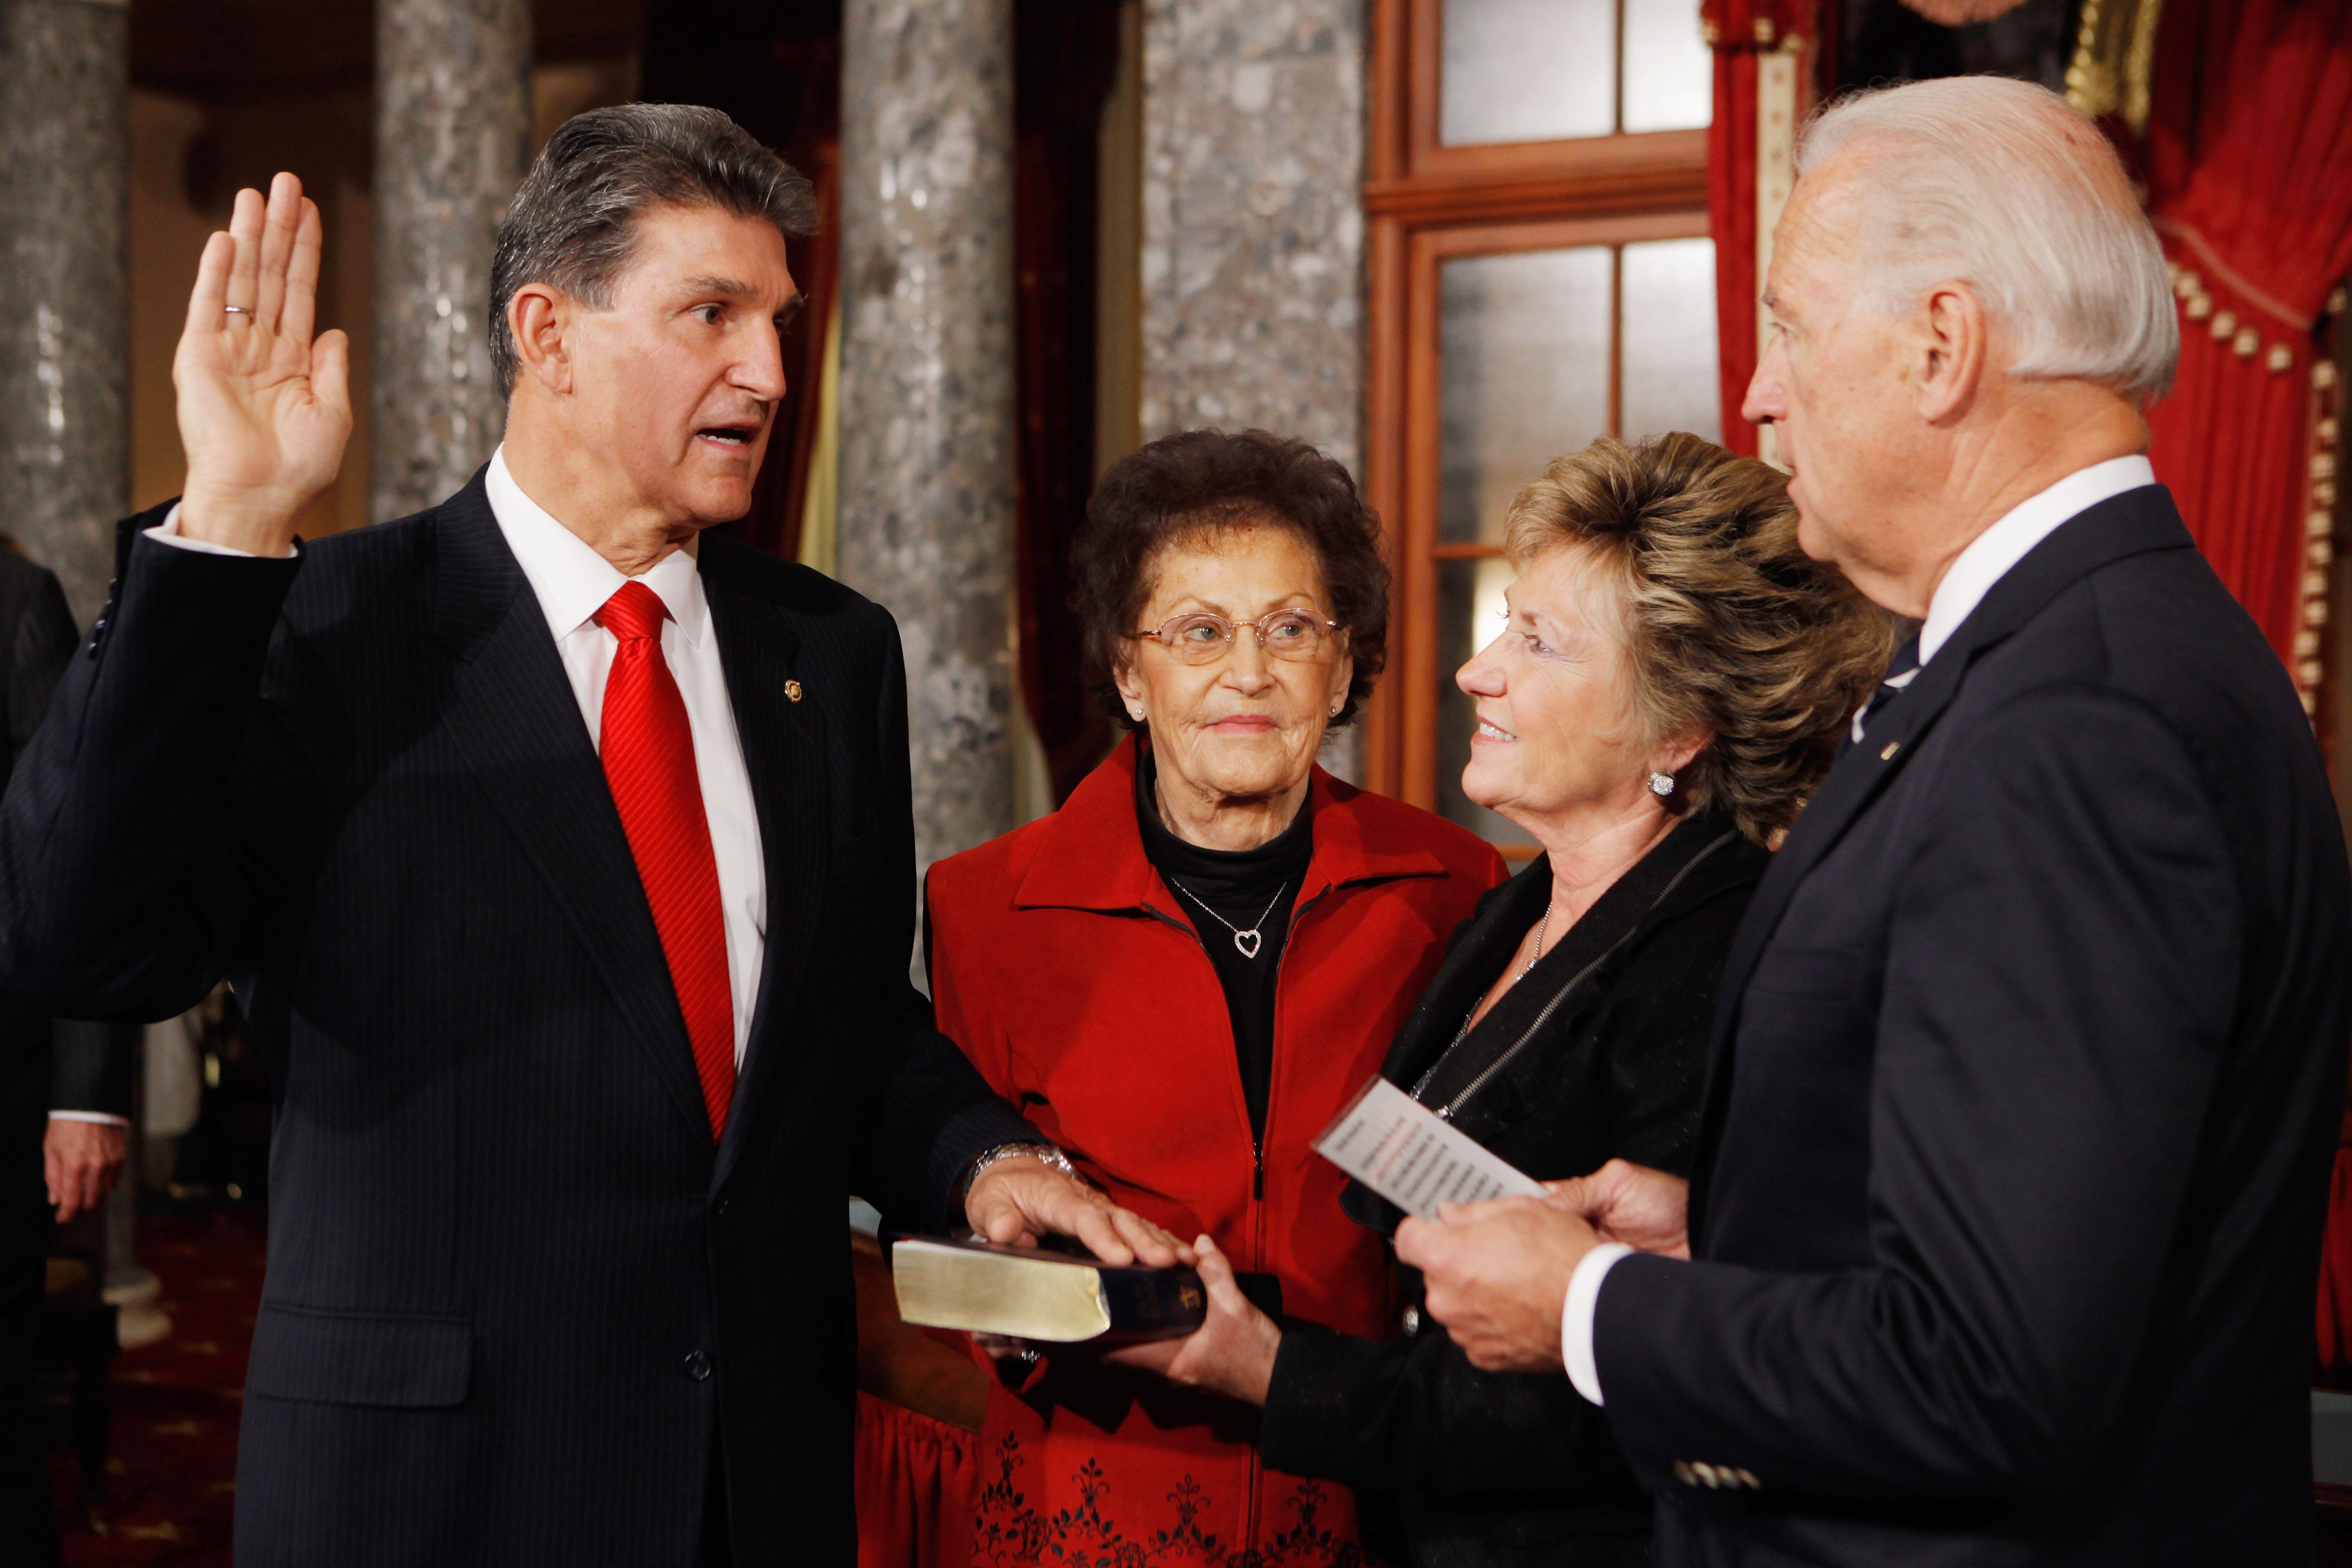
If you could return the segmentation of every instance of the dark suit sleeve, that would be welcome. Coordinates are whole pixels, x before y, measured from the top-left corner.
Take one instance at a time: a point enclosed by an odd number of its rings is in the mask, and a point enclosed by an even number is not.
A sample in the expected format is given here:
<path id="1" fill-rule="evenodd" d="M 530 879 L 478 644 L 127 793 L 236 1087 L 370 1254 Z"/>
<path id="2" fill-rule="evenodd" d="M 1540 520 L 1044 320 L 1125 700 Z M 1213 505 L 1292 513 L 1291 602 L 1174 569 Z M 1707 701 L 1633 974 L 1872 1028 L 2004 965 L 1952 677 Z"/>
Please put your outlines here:
<path id="1" fill-rule="evenodd" d="M 284 637 L 272 640 L 300 561 L 236 559 L 173 548 L 137 535 L 164 516 L 162 509 L 131 520 L 119 594 L 89 647 L 71 657 L 48 714 L 0 799 L 0 988 L 62 1016 L 163 1019 L 194 1005 L 248 946 L 257 917 L 293 886 L 320 794 L 317 768 L 289 723 L 303 664 Z"/>
<path id="2" fill-rule="evenodd" d="M 38 731 L 79 643 L 79 632 L 57 576 L 45 569 L 35 568 L 14 621 L 7 669 L 7 757 L 11 775 Z M 136 1061 L 136 1027 L 61 1019 L 52 1022 L 48 1108 L 130 1117 L 132 1107 L 132 1074 Z"/>
<path id="3" fill-rule="evenodd" d="M 2237 988 L 2242 932 L 2240 896 L 2220 818 L 2182 742 L 2148 710 L 2111 692 L 2070 685 L 2024 697 L 1958 744 L 1922 805 L 1923 826 L 1889 936 L 1871 1085 L 1870 1257 L 1835 1272 L 1793 1273 L 1636 1255 L 1615 1265 L 1600 1294 L 1593 1340 L 1608 1417 L 1638 1471 L 1661 1490 L 1676 1459 L 1750 1469 L 1770 1495 L 1851 1499 L 1983 1499 L 2063 1491 L 2079 1482 L 2125 1403 L 2127 1378 L 2149 1331 Z M 1796 1005 L 1758 986 L 1747 1009 Z"/>
<path id="4" fill-rule="evenodd" d="M 895 623 L 877 611 L 884 627 L 885 668 L 877 718 L 882 796 L 873 804 L 882 832 L 896 836 L 887 862 L 900 869 L 877 964 L 876 1049 L 863 1058 L 868 1100 L 877 1109 L 865 1164 L 856 1188 L 896 1224 L 946 1230 L 963 1225 L 960 1189 L 963 1173 L 979 1155 L 1002 1143 L 1045 1141 L 1034 1127 L 994 1094 L 961 1051 L 936 1030 L 931 1005 L 910 979 L 916 892 L 905 670 Z"/>
<path id="5" fill-rule="evenodd" d="M 1443 1331 L 1433 1326 L 1409 1342 L 1378 1342 L 1309 1325 L 1287 1325 L 1283 1333 L 1261 1428 L 1261 1453 L 1268 1467 L 1377 1490 L 1406 1490 L 1423 1498 L 1461 1500 L 1540 1493 L 1561 1501 L 1622 1497 L 1633 1480 L 1600 1413 L 1580 1398 L 1562 1375 L 1488 1374 L 1475 1370 Z"/>
<path id="6" fill-rule="evenodd" d="M 58 1019 L 51 1025 L 51 1067 L 48 1108 L 53 1111 L 91 1112 L 130 1119 L 133 1109 L 133 1083 L 142 1028 L 142 1024 Z"/>

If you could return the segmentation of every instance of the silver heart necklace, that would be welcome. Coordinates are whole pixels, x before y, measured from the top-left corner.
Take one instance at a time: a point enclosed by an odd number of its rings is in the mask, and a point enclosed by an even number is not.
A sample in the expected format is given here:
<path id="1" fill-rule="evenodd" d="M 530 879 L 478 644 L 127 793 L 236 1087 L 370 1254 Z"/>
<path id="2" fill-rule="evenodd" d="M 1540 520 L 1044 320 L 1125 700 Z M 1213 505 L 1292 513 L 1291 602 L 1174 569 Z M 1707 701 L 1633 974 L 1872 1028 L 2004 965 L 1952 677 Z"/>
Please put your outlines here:
<path id="1" fill-rule="evenodd" d="M 1289 888 L 1286 882 L 1269 903 L 1256 923 L 1247 929 L 1236 927 L 1198 895 L 1171 875 L 1167 882 L 1233 933 L 1234 945 L 1246 957 L 1254 960 L 1262 949 L 1262 926 Z"/>

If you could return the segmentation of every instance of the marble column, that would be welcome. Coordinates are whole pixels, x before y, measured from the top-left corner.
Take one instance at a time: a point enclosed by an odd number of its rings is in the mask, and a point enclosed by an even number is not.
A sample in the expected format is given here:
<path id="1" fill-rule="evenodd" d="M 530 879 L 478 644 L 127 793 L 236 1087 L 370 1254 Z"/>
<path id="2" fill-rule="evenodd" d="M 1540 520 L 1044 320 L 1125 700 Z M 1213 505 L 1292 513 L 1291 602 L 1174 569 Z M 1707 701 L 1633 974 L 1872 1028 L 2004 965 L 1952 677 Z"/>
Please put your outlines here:
<path id="1" fill-rule="evenodd" d="M 129 144 L 126 7 L 122 0 L 0 0 L 0 525 L 34 559 L 58 572 L 76 617 L 87 625 L 103 604 L 112 563 L 113 524 L 129 509 L 129 306 L 126 240 Z"/>
<path id="2" fill-rule="evenodd" d="M 1257 427 L 1308 440 L 1355 472 L 1359 467 L 1364 389 L 1364 270 L 1361 191 L 1367 37 L 1363 0 L 1145 0 L 1141 433 L 1146 440 L 1194 426 Z M 1327 745 L 1326 764 L 1351 777 L 1359 767 L 1355 731 L 1341 731 Z"/>
<path id="3" fill-rule="evenodd" d="M 1142 433 L 1147 439 L 1196 425 L 1257 426 L 1311 441 L 1353 469 L 1359 457 L 1363 388 L 1363 99 L 1366 43 L 1362 0 L 1146 0 Z"/>
<path id="4" fill-rule="evenodd" d="M 842 317 L 837 561 L 840 578 L 897 615 L 907 657 L 918 866 L 992 838 L 1013 826 L 1013 769 L 1008 727 L 1013 674 L 1009 643 L 1015 424 L 1013 329 L 1011 0 L 846 0 L 844 23 L 841 241 Z"/>
<path id="5" fill-rule="evenodd" d="M 493 245 L 498 224 L 527 166 L 532 125 L 530 0 L 377 0 L 374 321 L 372 508 L 377 521 L 403 516 L 436 503 L 461 486 L 490 455 L 503 428 L 504 405 L 491 371 L 485 325 Z"/>

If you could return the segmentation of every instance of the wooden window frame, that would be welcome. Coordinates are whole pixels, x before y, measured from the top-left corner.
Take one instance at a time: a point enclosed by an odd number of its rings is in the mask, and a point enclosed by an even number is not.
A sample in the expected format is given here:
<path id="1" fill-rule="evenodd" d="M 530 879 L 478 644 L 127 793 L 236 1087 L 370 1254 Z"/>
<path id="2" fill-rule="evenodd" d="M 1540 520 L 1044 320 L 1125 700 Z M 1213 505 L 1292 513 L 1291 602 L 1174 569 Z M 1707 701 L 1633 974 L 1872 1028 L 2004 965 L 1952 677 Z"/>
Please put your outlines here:
<path id="1" fill-rule="evenodd" d="M 1369 317 L 1364 479 L 1368 498 L 1382 517 L 1393 584 L 1387 673 L 1365 713 L 1364 775 L 1368 788 L 1434 810 L 1439 648 L 1436 627 L 1438 564 L 1443 560 L 1499 554 L 1493 545 L 1438 542 L 1438 267 L 1449 256 L 1707 235 L 1706 130 L 1654 131 L 1565 141 L 1447 147 L 1438 141 L 1443 0 L 1374 0 L 1370 138 L 1366 186 Z"/>

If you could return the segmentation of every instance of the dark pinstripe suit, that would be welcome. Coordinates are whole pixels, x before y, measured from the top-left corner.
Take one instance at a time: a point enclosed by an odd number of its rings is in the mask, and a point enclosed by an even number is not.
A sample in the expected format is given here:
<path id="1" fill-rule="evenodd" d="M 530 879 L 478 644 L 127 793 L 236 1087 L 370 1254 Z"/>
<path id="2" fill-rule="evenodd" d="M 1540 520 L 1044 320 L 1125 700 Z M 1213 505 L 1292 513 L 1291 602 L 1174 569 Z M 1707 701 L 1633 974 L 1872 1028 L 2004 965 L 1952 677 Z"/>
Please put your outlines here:
<path id="1" fill-rule="evenodd" d="M 840 1236 L 848 1189 L 907 1218 L 944 1218 L 956 1175 L 985 1145 L 1031 1134 L 939 1036 L 908 976 L 913 885 L 902 663 L 888 615 L 814 572 L 707 536 L 699 559 L 760 817 L 770 911 L 761 996 L 726 1141 L 713 1152 L 687 1037 L 634 862 L 542 615 L 495 524 L 478 479 L 435 511 L 310 545 L 299 563 L 224 559 L 127 535 L 118 599 L 0 805 L 0 979 L 69 1010 L 171 1014 L 229 973 L 278 1085 L 268 1279 L 253 1354 L 239 1464 L 240 1565 L 686 1563 L 693 1559 L 714 1429 L 722 1430 L 739 1563 L 850 1559 L 851 1285 Z"/>

